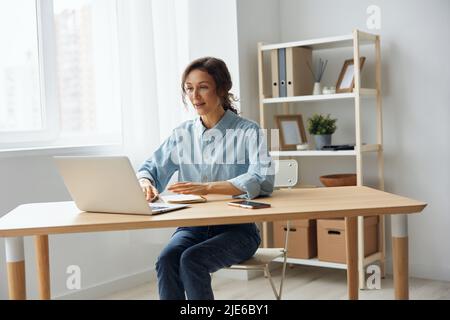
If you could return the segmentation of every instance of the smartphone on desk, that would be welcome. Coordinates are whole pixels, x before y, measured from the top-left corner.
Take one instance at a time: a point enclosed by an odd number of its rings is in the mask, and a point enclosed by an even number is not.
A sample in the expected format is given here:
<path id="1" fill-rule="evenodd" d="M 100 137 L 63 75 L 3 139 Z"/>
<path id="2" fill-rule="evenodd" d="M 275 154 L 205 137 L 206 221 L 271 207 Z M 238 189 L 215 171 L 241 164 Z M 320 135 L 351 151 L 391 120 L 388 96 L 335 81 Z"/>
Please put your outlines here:
<path id="1" fill-rule="evenodd" d="M 240 207 L 250 209 L 254 209 L 267 208 L 272 206 L 270 204 L 257 202 L 251 201 L 244 200 L 240 201 L 228 202 L 228 205 Z"/>

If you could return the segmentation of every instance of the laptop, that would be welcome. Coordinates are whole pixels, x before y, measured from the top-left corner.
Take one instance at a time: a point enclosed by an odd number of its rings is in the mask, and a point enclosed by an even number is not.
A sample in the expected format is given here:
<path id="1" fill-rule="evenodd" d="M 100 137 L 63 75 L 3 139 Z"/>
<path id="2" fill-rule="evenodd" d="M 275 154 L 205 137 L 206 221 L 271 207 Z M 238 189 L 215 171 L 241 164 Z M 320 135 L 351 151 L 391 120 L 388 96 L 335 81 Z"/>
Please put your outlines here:
<path id="1" fill-rule="evenodd" d="M 148 203 L 138 181 L 134 171 L 128 158 L 124 156 L 55 156 L 54 159 L 65 184 L 77 207 L 82 211 L 108 213 L 150 215 L 159 214 L 188 207 L 184 204 Z"/>

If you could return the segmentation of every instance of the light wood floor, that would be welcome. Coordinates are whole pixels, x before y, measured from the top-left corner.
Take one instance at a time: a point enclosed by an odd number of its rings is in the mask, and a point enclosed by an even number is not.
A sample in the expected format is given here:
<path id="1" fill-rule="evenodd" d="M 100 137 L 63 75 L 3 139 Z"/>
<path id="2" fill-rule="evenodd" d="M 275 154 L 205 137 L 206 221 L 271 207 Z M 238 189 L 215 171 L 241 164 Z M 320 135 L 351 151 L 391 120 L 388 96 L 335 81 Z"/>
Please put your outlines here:
<path id="1" fill-rule="evenodd" d="M 287 270 L 283 294 L 283 300 L 301 300 L 306 299 L 332 300 L 347 299 L 346 278 L 346 270 L 301 266 L 296 265 Z M 273 292 L 267 279 L 261 276 L 248 281 L 226 279 L 213 276 L 213 288 L 216 300 L 257 300 L 274 299 Z M 450 299 L 450 282 L 410 278 L 410 299 L 419 299 L 446 300 Z M 101 298 L 104 299 L 130 299 L 134 300 L 149 299 L 158 299 L 156 280 L 147 283 L 129 290 L 118 292 Z M 360 290 L 360 299 L 365 300 L 393 299 L 393 286 L 392 277 L 388 276 L 381 283 L 381 290 Z M 280 268 L 273 271 L 275 284 L 279 285 L 280 275 Z"/>

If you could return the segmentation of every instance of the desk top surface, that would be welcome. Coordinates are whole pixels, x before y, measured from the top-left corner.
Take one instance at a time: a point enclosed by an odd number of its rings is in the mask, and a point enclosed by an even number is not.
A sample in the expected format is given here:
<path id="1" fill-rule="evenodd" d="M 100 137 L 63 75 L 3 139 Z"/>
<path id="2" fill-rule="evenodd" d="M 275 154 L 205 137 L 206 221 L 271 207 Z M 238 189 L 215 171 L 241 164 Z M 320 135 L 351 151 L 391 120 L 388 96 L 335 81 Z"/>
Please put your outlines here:
<path id="1" fill-rule="evenodd" d="M 246 209 L 230 206 L 226 204 L 232 198 L 228 196 L 209 195 L 206 203 L 191 204 L 189 208 L 151 216 L 82 212 L 71 202 L 34 203 L 21 205 L 4 216 L 0 218 L 0 237 L 26 236 L 33 235 L 123 230 L 185 226 L 216 225 L 267 221 L 330 218 L 335 218 L 384 214 L 405 214 L 421 212 L 427 204 L 422 202 L 367 187 L 337 187 L 335 188 L 288 189 L 274 191 L 272 197 L 255 199 L 255 201 L 270 203 L 272 207 L 263 209 Z"/>

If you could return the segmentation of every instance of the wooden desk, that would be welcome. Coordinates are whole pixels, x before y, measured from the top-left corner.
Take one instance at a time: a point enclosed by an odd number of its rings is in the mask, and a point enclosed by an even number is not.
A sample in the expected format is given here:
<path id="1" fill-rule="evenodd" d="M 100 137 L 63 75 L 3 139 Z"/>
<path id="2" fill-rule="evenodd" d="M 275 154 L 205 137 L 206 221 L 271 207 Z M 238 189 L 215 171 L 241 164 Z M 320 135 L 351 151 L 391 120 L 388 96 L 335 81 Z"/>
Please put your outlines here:
<path id="1" fill-rule="evenodd" d="M 366 187 L 340 187 L 334 188 L 292 189 L 275 191 L 272 197 L 261 199 L 261 201 L 271 203 L 271 208 L 252 210 L 226 206 L 229 197 L 211 196 L 208 202 L 193 205 L 189 208 L 160 215 L 150 216 L 110 214 L 80 212 L 72 202 L 39 203 L 20 205 L 0 219 L 0 237 L 5 237 L 9 291 L 10 299 L 26 299 L 24 249 L 23 236 L 35 236 L 35 244 L 37 260 L 40 295 L 42 299 L 50 299 L 50 280 L 48 238 L 49 234 L 127 230 L 184 226 L 193 226 L 270 221 L 345 217 L 347 230 L 346 244 L 347 256 L 347 273 L 348 295 L 350 299 L 358 299 L 357 234 L 357 216 L 392 214 L 393 254 L 395 297 L 399 299 L 407 299 L 409 290 L 408 279 L 408 246 L 406 214 L 421 212 L 426 205 L 425 203 Z"/>

